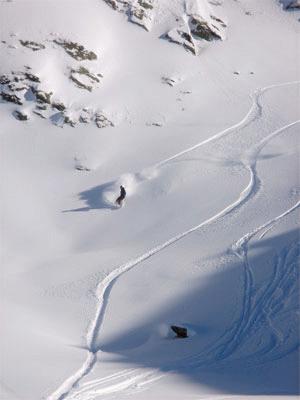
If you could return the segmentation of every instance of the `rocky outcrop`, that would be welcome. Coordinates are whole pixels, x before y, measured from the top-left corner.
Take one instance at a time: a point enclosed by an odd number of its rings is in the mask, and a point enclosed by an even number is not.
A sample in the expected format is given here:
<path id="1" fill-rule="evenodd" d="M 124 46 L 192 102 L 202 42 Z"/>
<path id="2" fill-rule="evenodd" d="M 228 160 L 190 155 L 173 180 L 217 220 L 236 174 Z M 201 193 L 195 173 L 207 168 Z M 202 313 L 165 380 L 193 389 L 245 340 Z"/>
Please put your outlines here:
<path id="1" fill-rule="evenodd" d="M 192 16 L 189 21 L 190 28 L 192 36 L 197 39 L 202 39 L 208 41 L 218 40 L 222 40 L 222 34 L 219 28 L 215 25 L 211 24 L 200 17 L 196 17 Z"/>
<path id="2" fill-rule="evenodd" d="M 3 92 L 1 92 L 1 95 L 2 99 L 8 102 L 10 102 L 18 105 L 22 105 L 23 104 L 21 100 L 17 95 L 9 93 Z"/>
<path id="3" fill-rule="evenodd" d="M 114 126 L 113 122 L 108 119 L 102 112 L 97 112 L 95 115 L 94 119 L 97 126 L 99 128 L 114 127 Z"/>
<path id="4" fill-rule="evenodd" d="M 170 41 L 181 45 L 188 51 L 197 56 L 199 50 L 206 46 L 205 42 L 210 42 L 216 40 L 225 40 L 225 30 L 227 26 L 225 22 L 219 17 L 214 14 L 209 4 L 204 1 L 200 2 L 197 0 L 186 0 L 186 6 L 185 13 L 182 17 L 177 19 L 178 25 L 163 36 Z"/>
<path id="5" fill-rule="evenodd" d="M 131 22 L 139 25 L 148 31 L 150 31 L 153 23 L 154 18 L 155 4 L 157 0 L 126 0 L 128 1 L 122 0 L 103 0 L 115 10 L 126 14 Z"/>
<path id="6" fill-rule="evenodd" d="M 92 120 L 93 116 L 93 112 L 92 110 L 87 108 L 83 108 L 80 113 L 79 118 L 79 122 L 82 123 L 86 124 L 90 122 Z"/>
<path id="7" fill-rule="evenodd" d="M 55 96 L 53 91 L 44 90 L 45 87 L 40 76 L 32 71 L 31 67 L 25 65 L 23 71 L 14 71 L 0 76 L 0 96 L 4 102 L 12 103 L 18 106 L 26 105 L 26 114 L 20 107 L 12 112 L 13 116 L 20 121 L 24 121 L 29 119 L 30 115 L 48 120 L 53 124 L 59 127 L 63 127 L 67 125 L 74 127 L 79 123 L 84 124 L 94 123 L 98 128 L 114 127 L 114 123 L 101 111 L 85 108 L 79 109 L 75 106 L 67 107 L 67 105 Z M 78 66 L 80 67 L 71 69 L 71 79 L 79 88 L 83 88 L 90 91 L 100 83 L 101 74 L 92 72 L 84 66 Z"/>
<path id="8" fill-rule="evenodd" d="M 148 31 L 150 31 L 153 23 L 154 13 L 154 0 L 139 0 L 133 4 L 130 9 L 130 21 L 139 25 L 146 29 Z"/>
<path id="9" fill-rule="evenodd" d="M 195 43 L 191 34 L 191 32 L 188 25 L 181 25 L 180 27 L 172 29 L 163 36 L 171 42 L 178 44 L 182 46 L 188 51 L 195 55 L 197 54 Z"/>
<path id="10" fill-rule="evenodd" d="M 91 92 L 93 88 L 93 86 L 100 82 L 100 77 L 104 77 L 99 73 L 96 75 L 92 73 L 86 68 L 82 66 L 81 66 L 77 69 L 71 69 L 70 76 L 71 81 L 73 81 L 78 88 L 87 90 Z"/>
<path id="11" fill-rule="evenodd" d="M 43 44 L 32 41 L 24 40 L 19 40 L 19 41 L 21 45 L 34 51 L 36 51 L 41 50 L 47 48 Z"/>
<path id="12" fill-rule="evenodd" d="M 20 110 L 15 110 L 13 113 L 13 114 L 17 120 L 24 121 L 28 120 L 28 116 L 27 113 L 24 112 Z"/>
<path id="13" fill-rule="evenodd" d="M 38 103 L 42 103 L 51 104 L 51 97 L 53 94 L 53 92 L 48 92 L 48 93 L 42 90 L 31 87 L 31 89 L 36 97 L 36 99 Z"/>
<path id="14" fill-rule="evenodd" d="M 66 52 L 69 55 L 78 61 L 88 60 L 92 61 L 97 59 L 97 55 L 92 51 L 85 49 L 83 45 L 78 44 L 78 43 L 58 38 L 53 40 L 56 44 L 62 47 Z"/>
<path id="15" fill-rule="evenodd" d="M 55 109 L 59 111 L 64 111 L 66 110 L 66 106 L 63 103 L 59 102 L 52 102 L 52 104 L 51 104 L 53 109 Z"/>

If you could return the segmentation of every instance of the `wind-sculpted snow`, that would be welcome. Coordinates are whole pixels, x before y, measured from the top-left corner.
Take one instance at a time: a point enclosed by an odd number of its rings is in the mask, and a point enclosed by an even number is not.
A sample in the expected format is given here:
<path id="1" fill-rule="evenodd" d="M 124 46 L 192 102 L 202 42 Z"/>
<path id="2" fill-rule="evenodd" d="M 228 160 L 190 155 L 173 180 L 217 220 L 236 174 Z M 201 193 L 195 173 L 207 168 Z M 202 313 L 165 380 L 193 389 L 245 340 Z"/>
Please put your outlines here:
<path id="1" fill-rule="evenodd" d="M 78 390 L 75 386 L 91 371 L 97 360 L 101 362 L 101 344 L 98 340 L 110 294 L 114 284 L 119 277 L 158 253 L 196 231 L 215 223 L 224 220 L 226 216 L 235 214 L 257 195 L 261 187 L 261 181 L 256 170 L 256 164 L 258 157 L 264 146 L 277 136 L 288 132 L 290 128 L 300 124 L 300 119 L 284 126 L 272 132 L 250 148 L 240 160 L 244 168 L 249 172 L 249 180 L 247 185 L 241 192 L 237 199 L 216 214 L 185 231 L 178 234 L 115 269 L 110 273 L 98 284 L 96 292 L 97 300 L 97 306 L 94 318 L 91 323 L 86 337 L 88 352 L 87 361 L 76 373 L 66 380 L 56 392 L 50 396 L 48 400 L 61 400 L 65 398 L 76 399 L 95 399 L 98 395 L 121 391 L 137 383 L 141 385 L 160 379 L 164 374 L 151 370 L 141 374 L 130 371 L 125 371 L 116 377 L 112 376 L 94 383 L 88 383 Z M 225 332 L 213 346 L 202 354 L 179 361 L 174 365 L 164 365 L 163 370 L 168 371 L 177 370 L 188 365 L 197 368 L 211 363 L 215 363 L 230 357 L 245 340 L 262 318 L 267 319 L 270 330 L 274 330 L 271 320 L 272 306 L 269 313 L 265 314 L 266 306 L 273 302 L 272 298 L 274 292 L 282 283 L 283 276 L 290 270 L 290 264 L 286 261 L 276 263 L 273 276 L 257 303 L 253 301 L 252 296 L 254 288 L 253 274 L 248 259 L 248 244 L 253 237 L 264 232 L 300 206 L 298 201 L 294 206 L 243 236 L 232 248 L 234 253 L 243 260 L 244 270 L 244 290 L 241 314 L 230 330 Z M 239 131 L 261 118 L 263 107 L 260 102 L 261 95 L 270 89 L 298 84 L 300 82 L 288 82 L 283 84 L 273 85 L 257 90 L 252 97 L 252 106 L 244 118 L 236 124 L 195 145 L 156 164 L 155 170 L 161 168 L 169 162 L 206 144 L 224 137 L 231 132 L 238 136 Z M 286 253 L 282 253 L 279 257 L 285 260 L 289 259 L 289 254 L 294 251 L 294 245 Z M 103 382 L 110 383 L 102 389 Z M 273 347 L 268 350 L 268 354 L 272 351 Z M 115 379 L 119 379 L 117 383 L 113 383 Z"/>

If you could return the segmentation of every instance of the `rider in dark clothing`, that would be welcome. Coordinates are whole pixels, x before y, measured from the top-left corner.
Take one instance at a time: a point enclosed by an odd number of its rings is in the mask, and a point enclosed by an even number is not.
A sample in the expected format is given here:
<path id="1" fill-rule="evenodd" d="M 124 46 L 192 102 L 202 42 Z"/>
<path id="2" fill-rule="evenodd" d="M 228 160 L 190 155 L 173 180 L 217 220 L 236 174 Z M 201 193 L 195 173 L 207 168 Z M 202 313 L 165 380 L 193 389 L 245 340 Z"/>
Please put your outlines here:
<path id="1" fill-rule="evenodd" d="M 122 203 L 126 196 L 126 191 L 125 189 L 121 184 L 120 189 L 120 195 L 117 199 L 116 202 L 118 205 L 122 205 Z"/>
<path id="2" fill-rule="evenodd" d="M 121 185 L 120 188 L 120 197 L 123 199 L 121 200 L 125 199 L 126 195 L 126 191 L 124 187 Z"/>

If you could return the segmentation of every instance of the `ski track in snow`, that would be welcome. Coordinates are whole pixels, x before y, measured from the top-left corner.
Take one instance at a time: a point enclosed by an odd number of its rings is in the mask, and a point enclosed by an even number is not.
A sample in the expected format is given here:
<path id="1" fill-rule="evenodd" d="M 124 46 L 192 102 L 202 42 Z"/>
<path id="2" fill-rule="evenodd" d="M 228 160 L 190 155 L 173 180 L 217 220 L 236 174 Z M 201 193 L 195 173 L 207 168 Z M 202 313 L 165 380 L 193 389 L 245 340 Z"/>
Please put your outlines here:
<path id="1" fill-rule="evenodd" d="M 265 145 L 275 136 L 300 122 L 297 120 L 273 132 L 260 142 L 248 156 L 242 162 L 244 166 L 249 172 L 250 178 L 248 185 L 240 194 L 237 200 L 213 216 L 193 227 L 175 236 L 145 253 L 116 268 L 99 283 L 96 292 L 98 302 L 95 317 L 91 323 L 87 335 L 87 342 L 88 352 L 86 360 L 78 370 L 64 381 L 58 389 L 46 398 L 50 400 L 62 400 L 66 398 L 73 399 L 91 399 L 95 398 L 89 389 L 86 397 L 81 397 L 86 389 L 86 385 L 78 391 L 78 384 L 93 368 L 97 360 L 97 355 L 101 350 L 97 344 L 97 339 L 104 317 L 111 289 L 118 278 L 132 268 L 199 229 L 212 223 L 241 208 L 256 194 L 260 186 L 260 180 L 256 173 L 256 164 L 257 156 Z M 229 349 L 217 351 L 217 358 L 222 359 L 226 358 L 233 352 L 242 340 L 243 333 L 247 331 L 250 319 L 252 276 L 252 272 L 247 258 L 248 248 L 248 243 L 257 233 L 270 228 L 275 223 L 298 207 L 300 203 L 299 201 L 295 206 L 252 232 L 245 235 L 236 245 L 236 254 L 242 255 L 244 260 L 244 296 L 242 313 L 232 336 L 225 344 Z M 271 89 L 300 83 L 298 80 L 269 86 L 256 90 L 252 96 L 252 105 L 249 111 L 241 121 L 230 127 L 201 142 L 178 153 L 154 165 L 157 168 L 169 162 L 204 145 L 220 138 L 233 131 L 243 128 L 259 118 L 262 114 L 262 107 L 259 100 L 263 93 Z M 120 378 L 125 379 L 102 389 L 95 390 L 95 395 L 113 393 L 123 390 L 135 384 L 143 385 L 148 382 L 159 379 L 162 375 L 153 378 L 154 370 L 136 375 L 131 369 L 95 381 L 97 386 Z M 71 394 L 73 388 L 77 388 L 77 393 Z M 175 369 L 166 366 L 165 371 Z M 211 355 L 215 348 L 209 350 Z"/>

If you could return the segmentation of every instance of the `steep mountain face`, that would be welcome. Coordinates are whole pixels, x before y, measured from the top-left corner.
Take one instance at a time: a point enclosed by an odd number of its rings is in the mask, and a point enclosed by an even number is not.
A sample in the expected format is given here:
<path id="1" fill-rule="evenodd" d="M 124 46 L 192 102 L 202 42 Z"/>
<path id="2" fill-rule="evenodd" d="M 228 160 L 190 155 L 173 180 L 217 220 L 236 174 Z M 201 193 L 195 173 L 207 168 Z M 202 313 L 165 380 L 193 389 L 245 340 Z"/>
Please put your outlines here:
<path id="1" fill-rule="evenodd" d="M 298 268 L 299 262 L 299 236 L 296 216 L 299 211 L 299 54 L 297 50 L 299 28 L 298 1 L 260 0 L 0 0 L 0 87 L 1 285 L 0 398 L 4 400 L 75 400 L 126 399 L 141 400 L 236 397 L 244 399 L 262 395 L 297 394 L 299 387 L 298 330 L 299 300 Z M 116 201 L 123 186 L 126 195 L 121 207 Z"/>

